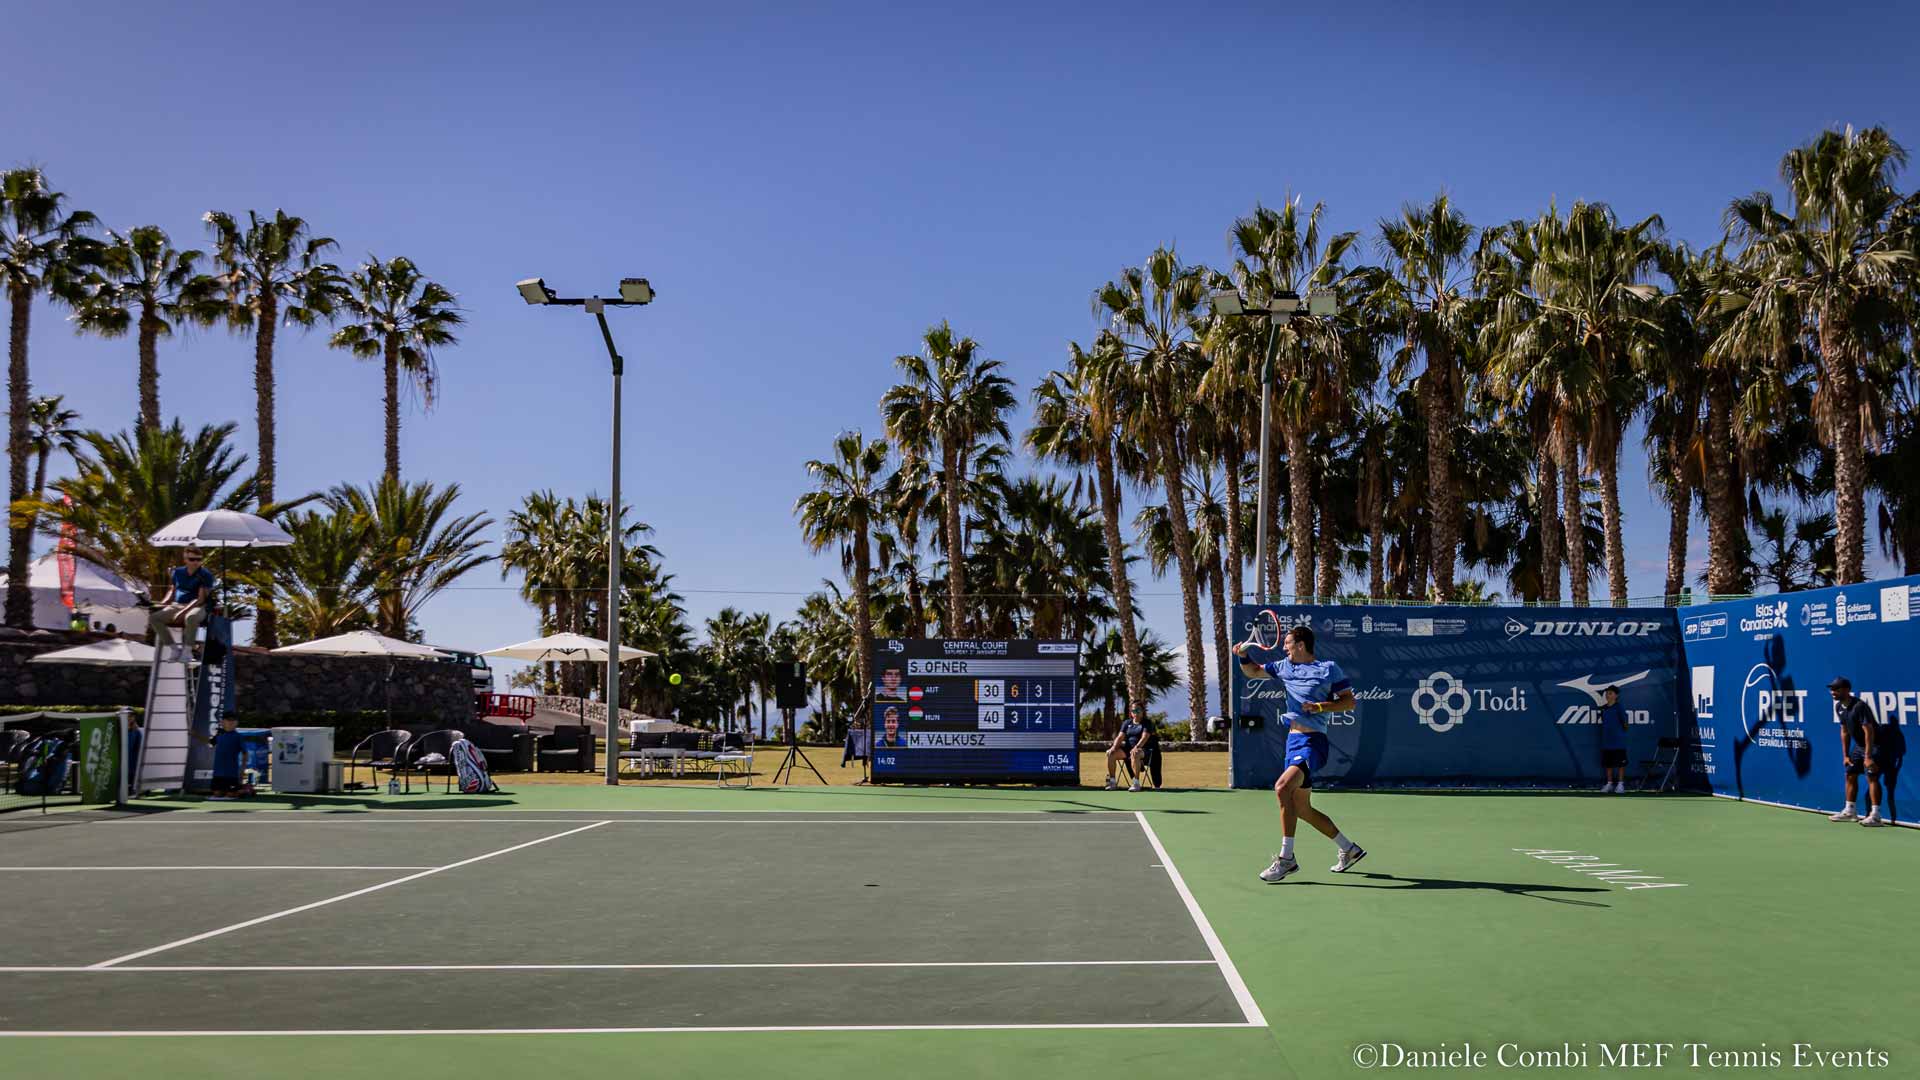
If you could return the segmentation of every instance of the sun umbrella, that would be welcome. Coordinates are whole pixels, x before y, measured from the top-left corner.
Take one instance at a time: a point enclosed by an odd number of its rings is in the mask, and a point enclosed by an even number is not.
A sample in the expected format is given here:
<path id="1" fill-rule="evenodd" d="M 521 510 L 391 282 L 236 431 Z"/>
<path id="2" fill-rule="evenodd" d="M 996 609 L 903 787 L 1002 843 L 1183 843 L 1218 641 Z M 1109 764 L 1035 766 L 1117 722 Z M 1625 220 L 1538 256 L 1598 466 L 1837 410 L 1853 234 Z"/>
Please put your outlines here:
<path id="1" fill-rule="evenodd" d="M 494 656 L 540 662 L 605 662 L 608 658 L 607 642 L 575 633 L 562 633 L 482 652 L 482 656 Z M 622 645 L 619 650 L 622 662 L 655 657 L 657 653 Z M 617 750 L 614 721 L 609 720 L 607 735 L 611 753 Z M 581 698 L 581 725 L 586 726 L 585 701 Z"/>
<path id="2" fill-rule="evenodd" d="M 287 546 L 294 543 L 293 536 L 267 519 L 239 511 L 223 510 L 207 510 L 188 514 L 168 524 L 149 537 L 149 542 L 157 546 L 195 546 L 205 548 L 241 548 Z"/>
<path id="3" fill-rule="evenodd" d="M 362 630 L 273 649 L 274 654 L 350 657 L 385 657 L 388 661 L 386 677 L 383 683 L 383 703 L 389 728 L 391 724 L 390 686 L 397 660 L 443 660 L 448 658 L 446 654 L 430 647 L 392 638 L 370 631 Z"/>
<path id="4" fill-rule="evenodd" d="M 427 646 L 392 638 L 372 631 L 361 630 L 274 649 L 274 653 L 338 656 L 375 656 L 382 657 L 438 660 L 447 658 L 447 654 Z"/>
<path id="5" fill-rule="evenodd" d="M 102 666 L 151 666 L 154 656 L 154 647 L 145 643 L 116 638 L 40 654 L 30 659 L 29 663 L 60 663 Z"/>
<path id="6" fill-rule="evenodd" d="M 575 633 L 563 633 L 482 652 L 483 656 L 494 656 L 540 662 L 553 661 L 557 662 L 578 661 L 605 662 L 609 656 L 605 640 L 594 639 Z M 657 656 L 653 652 L 622 645 L 619 650 L 622 662 Z"/>

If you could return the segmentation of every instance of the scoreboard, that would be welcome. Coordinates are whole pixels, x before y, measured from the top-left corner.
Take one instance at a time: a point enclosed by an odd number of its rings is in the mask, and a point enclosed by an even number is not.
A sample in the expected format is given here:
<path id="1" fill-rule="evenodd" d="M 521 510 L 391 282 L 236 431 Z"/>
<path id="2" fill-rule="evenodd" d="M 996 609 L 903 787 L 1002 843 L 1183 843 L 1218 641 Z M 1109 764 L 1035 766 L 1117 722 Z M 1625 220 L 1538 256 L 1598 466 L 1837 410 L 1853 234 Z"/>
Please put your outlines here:
<path id="1" fill-rule="evenodd" d="M 874 781 L 965 781 L 1078 784 L 1078 643 L 1070 641 L 982 641 L 935 639 L 879 639 L 874 643 L 871 770 Z"/>

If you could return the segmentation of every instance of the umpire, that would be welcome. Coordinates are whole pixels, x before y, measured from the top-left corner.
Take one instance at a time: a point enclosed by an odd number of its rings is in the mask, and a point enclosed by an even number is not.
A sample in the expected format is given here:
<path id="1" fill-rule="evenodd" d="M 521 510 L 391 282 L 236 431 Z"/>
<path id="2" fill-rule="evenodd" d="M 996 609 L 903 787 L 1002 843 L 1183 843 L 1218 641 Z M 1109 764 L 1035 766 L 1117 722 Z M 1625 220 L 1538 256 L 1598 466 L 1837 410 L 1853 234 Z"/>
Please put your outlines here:
<path id="1" fill-rule="evenodd" d="M 1881 815 L 1882 788 L 1880 763 L 1875 754 L 1881 748 L 1877 719 L 1864 701 L 1853 694 L 1850 679 L 1841 675 L 1828 684 L 1834 704 L 1836 720 L 1839 724 L 1845 770 L 1845 806 L 1828 819 L 1837 822 L 1858 821 L 1862 826 L 1877 827 L 1889 824 Z M 1858 778 L 1863 772 L 1867 776 L 1870 812 L 1864 819 L 1856 816 Z"/>

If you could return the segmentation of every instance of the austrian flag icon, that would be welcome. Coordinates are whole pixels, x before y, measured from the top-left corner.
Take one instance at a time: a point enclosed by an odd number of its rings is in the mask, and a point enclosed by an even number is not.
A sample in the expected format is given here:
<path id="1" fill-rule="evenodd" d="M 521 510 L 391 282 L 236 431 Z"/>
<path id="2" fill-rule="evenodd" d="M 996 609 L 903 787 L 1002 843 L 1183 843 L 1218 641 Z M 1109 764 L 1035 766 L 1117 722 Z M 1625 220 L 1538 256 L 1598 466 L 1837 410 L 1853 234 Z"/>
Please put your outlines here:
<path id="1" fill-rule="evenodd" d="M 908 698 L 912 701 L 917 702 L 922 700 L 924 696 L 924 689 L 919 686 L 913 686 L 908 691 Z"/>

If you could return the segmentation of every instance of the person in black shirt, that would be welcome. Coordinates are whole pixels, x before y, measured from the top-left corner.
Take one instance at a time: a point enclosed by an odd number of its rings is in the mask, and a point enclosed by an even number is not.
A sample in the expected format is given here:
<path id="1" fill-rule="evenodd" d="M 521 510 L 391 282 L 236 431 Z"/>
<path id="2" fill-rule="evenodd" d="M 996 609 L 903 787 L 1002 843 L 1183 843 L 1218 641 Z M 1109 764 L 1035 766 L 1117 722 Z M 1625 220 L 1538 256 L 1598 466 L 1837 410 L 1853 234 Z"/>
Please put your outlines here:
<path id="1" fill-rule="evenodd" d="M 1858 821 L 1862 826 L 1877 827 L 1887 825 L 1880 812 L 1882 790 L 1880 765 L 1876 757 L 1878 729 L 1877 719 L 1864 701 L 1853 694 L 1850 680 L 1842 675 L 1829 683 L 1840 732 L 1845 773 L 1845 806 L 1828 819 L 1837 822 Z M 1866 818 L 1857 818 L 1856 811 L 1859 775 L 1867 775 L 1870 811 Z"/>
<path id="2" fill-rule="evenodd" d="M 1155 737 L 1142 709 L 1135 709 L 1133 714 L 1118 732 L 1107 753 L 1107 774 L 1105 790 L 1114 790 L 1117 785 L 1117 767 L 1122 760 L 1130 760 L 1134 778 L 1129 788 L 1133 793 L 1141 790 L 1140 778 L 1144 773 L 1149 749 Z"/>

